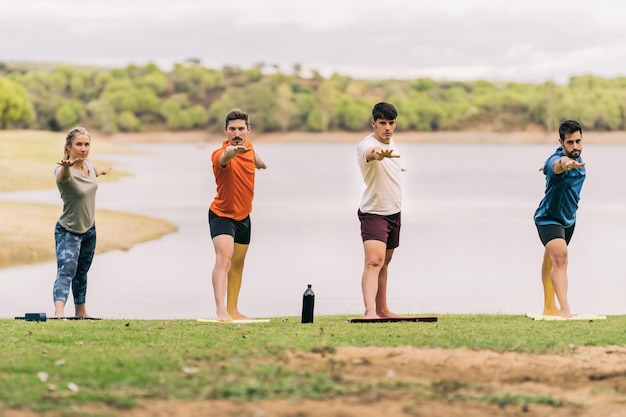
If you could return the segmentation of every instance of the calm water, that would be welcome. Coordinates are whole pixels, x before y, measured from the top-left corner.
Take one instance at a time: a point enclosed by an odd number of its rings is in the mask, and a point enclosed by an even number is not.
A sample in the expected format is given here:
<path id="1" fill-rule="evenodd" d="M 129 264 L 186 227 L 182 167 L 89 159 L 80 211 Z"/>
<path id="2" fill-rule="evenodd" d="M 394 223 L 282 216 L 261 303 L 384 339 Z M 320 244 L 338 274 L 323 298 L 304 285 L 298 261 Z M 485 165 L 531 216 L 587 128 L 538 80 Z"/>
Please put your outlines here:
<path id="1" fill-rule="evenodd" d="M 541 312 L 542 305 L 540 269 L 543 252 L 531 217 L 543 193 L 544 176 L 537 171 L 556 145 L 461 145 L 399 144 L 405 168 L 402 242 L 391 263 L 388 296 L 391 308 L 400 313 L 508 313 Z M 360 283 L 363 256 L 356 211 L 363 186 L 355 158 L 355 144 L 257 144 L 256 148 L 270 168 L 258 173 L 253 215 L 253 238 L 248 255 L 240 302 L 240 311 L 258 318 L 300 314 L 303 290 L 311 283 L 316 294 L 316 314 L 362 314 Z M 88 306 L 92 314 L 109 318 L 141 318 L 146 319 L 215 317 L 210 275 L 214 257 L 206 216 L 215 191 L 209 156 L 216 145 L 182 145 L 138 145 L 139 154 L 107 156 L 116 169 L 133 172 L 135 177 L 111 183 L 100 183 L 97 207 L 132 212 L 168 219 L 178 224 L 180 230 L 157 241 L 140 244 L 125 252 L 118 251 L 96 256 L 89 277 Z M 570 301 L 576 313 L 626 314 L 626 261 L 621 240 L 626 203 L 626 183 L 622 169 L 626 147 L 615 145 L 588 145 L 583 152 L 588 171 L 575 234 L 570 247 Z M 29 312 L 53 312 L 51 294 L 56 264 L 45 264 L 0 270 L 0 317 L 11 317 Z M 22 200 L 61 204 L 57 190 L 0 194 L 1 200 Z M 66 313 L 74 311 L 70 297 Z"/>

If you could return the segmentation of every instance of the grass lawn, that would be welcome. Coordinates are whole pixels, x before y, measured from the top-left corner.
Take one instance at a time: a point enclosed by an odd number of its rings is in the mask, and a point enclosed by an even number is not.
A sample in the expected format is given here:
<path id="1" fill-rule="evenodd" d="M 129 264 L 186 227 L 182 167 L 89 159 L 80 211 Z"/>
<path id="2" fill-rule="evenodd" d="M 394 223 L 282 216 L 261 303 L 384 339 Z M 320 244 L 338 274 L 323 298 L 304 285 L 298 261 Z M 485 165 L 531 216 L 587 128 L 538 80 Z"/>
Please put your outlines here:
<path id="1" fill-rule="evenodd" d="M 0 364 L 0 404 L 9 409 L 29 409 L 39 412 L 66 410 L 70 405 L 98 404 L 111 410 L 129 409 L 148 399 L 173 400 L 212 400 L 251 401 L 285 399 L 329 399 L 334 397 L 358 395 L 375 390 L 408 390 L 419 396 L 435 395 L 439 386 L 416 380 L 349 378 L 341 377 L 347 365 L 339 361 L 328 367 L 299 367 L 290 362 L 293 352 L 304 352 L 321 358 L 332 355 L 342 348 L 379 348 L 408 347 L 451 350 L 462 349 L 498 352 L 502 354 L 565 355 L 575 347 L 621 345 L 625 339 L 626 316 L 619 316 L 597 321 L 537 322 L 521 316 L 501 315 L 441 315 L 437 323 L 392 323 L 360 324 L 348 323 L 345 316 L 317 317 L 314 324 L 301 324 L 298 317 L 272 318 L 270 323 L 240 324 L 204 323 L 187 320 L 125 320 L 25 322 L 21 320 L 0 320 L 2 360 Z M 527 394 L 523 402 L 545 403 L 546 397 Z M 554 400 L 553 406 L 562 406 L 561 402 Z"/>

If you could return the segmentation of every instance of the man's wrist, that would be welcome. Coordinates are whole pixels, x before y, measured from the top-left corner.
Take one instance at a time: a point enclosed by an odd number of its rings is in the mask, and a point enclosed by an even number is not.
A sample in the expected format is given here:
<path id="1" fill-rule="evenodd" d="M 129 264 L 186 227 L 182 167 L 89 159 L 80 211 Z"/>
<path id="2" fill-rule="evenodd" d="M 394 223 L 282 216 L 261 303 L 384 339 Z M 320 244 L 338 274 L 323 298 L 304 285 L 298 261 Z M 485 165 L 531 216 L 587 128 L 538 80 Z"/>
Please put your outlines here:
<path id="1" fill-rule="evenodd" d="M 563 159 L 563 158 L 559 160 L 561 167 L 562 170 L 565 171 L 569 171 L 571 168 L 572 167 L 567 165 L 567 161 L 571 160 L 571 158 L 567 158 Z"/>

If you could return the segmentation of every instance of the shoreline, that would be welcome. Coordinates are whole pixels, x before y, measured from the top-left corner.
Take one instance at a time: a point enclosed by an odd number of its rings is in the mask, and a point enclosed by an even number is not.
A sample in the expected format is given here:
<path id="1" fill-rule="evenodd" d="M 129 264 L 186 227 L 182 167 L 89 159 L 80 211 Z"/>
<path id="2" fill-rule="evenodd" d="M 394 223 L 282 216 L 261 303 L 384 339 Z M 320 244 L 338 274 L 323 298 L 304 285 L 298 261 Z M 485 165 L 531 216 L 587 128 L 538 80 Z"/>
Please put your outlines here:
<path id="1" fill-rule="evenodd" d="M 539 131 L 515 132 L 486 132 L 474 131 L 452 132 L 401 132 L 396 132 L 394 140 L 398 143 L 440 144 L 545 144 L 558 143 L 558 132 L 550 133 Z M 106 140 L 118 143 L 220 143 L 223 139 L 223 134 L 199 130 L 201 131 L 171 132 L 163 132 L 118 133 L 111 135 L 99 135 Z M 323 133 L 301 132 L 288 132 L 256 133 L 252 130 L 251 139 L 253 143 L 357 143 L 372 132 L 368 131 L 358 132 L 329 132 Z M 584 132 L 585 143 L 598 144 L 626 144 L 626 131 L 616 132 Z"/>

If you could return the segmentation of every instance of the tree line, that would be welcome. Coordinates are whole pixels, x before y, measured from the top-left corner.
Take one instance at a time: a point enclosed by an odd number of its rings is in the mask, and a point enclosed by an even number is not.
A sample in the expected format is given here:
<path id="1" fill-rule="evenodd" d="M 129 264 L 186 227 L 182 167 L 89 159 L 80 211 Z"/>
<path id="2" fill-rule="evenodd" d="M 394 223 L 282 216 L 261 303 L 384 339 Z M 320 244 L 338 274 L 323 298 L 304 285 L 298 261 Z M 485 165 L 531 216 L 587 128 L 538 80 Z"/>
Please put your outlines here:
<path id="1" fill-rule="evenodd" d="M 276 67 L 261 63 L 246 69 L 230 66 L 219 69 L 205 67 L 197 60 L 192 59 L 174 65 L 170 71 L 164 71 L 152 63 L 143 66 L 131 65 L 124 68 L 91 68 L 67 65 L 59 65 L 48 68 L 35 65 L 0 63 L 0 129 L 21 128 L 61 131 L 78 124 L 105 133 L 165 130 L 178 131 L 197 129 L 220 131 L 225 113 L 232 108 L 239 107 L 249 112 L 256 132 L 308 131 L 315 132 L 368 130 L 371 107 L 378 101 L 390 101 L 399 108 L 398 126 L 403 130 L 424 131 L 523 131 L 534 127 L 554 131 L 562 119 L 577 118 L 587 130 L 606 131 L 626 130 L 626 77 L 608 78 L 586 75 L 572 77 L 567 84 L 476 81 L 438 81 L 427 78 L 409 79 L 361 80 L 337 73 L 325 78 L 317 70 L 303 75 L 300 65 L 294 65 L 293 72 L 282 72 Z"/>

